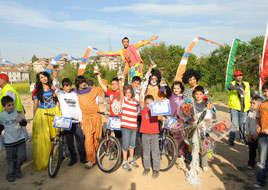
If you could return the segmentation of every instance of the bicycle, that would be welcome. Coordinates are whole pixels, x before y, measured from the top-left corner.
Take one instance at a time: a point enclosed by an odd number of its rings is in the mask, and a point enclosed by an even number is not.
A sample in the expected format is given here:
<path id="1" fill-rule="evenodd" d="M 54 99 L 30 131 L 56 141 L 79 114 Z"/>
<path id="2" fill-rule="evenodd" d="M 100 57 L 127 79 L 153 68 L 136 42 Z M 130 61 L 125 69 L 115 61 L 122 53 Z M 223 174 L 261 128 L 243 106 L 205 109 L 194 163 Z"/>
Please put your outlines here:
<path id="1" fill-rule="evenodd" d="M 119 141 L 116 137 L 112 136 L 112 131 L 115 130 L 120 130 L 120 127 L 119 129 L 115 127 L 113 121 L 114 121 L 120 124 L 120 122 L 119 117 L 110 116 L 110 115 L 104 112 L 97 112 L 97 113 L 105 116 L 108 117 L 109 122 L 106 129 L 104 137 L 100 139 L 98 139 L 99 143 L 99 145 L 96 152 L 96 161 L 98 166 L 102 171 L 106 173 L 110 173 L 114 171 L 118 168 L 121 161 L 121 154 L 122 150 L 121 145 Z"/>
<path id="2" fill-rule="evenodd" d="M 53 140 L 52 146 L 49 158 L 48 169 L 48 173 L 50 178 L 55 178 L 57 175 L 59 171 L 61 164 L 67 156 L 66 151 L 67 153 L 67 145 L 66 138 L 64 134 L 64 130 L 70 130 L 72 122 L 72 121 L 76 121 L 70 118 L 66 118 L 67 122 L 69 122 L 69 129 L 67 128 L 62 129 L 61 126 L 55 126 L 55 121 L 53 127 L 55 128 L 59 128 L 55 137 Z M 63 117 L 52 114 L 45 113 L 44 115 L 47 115 L 53 117 L 59 117 L 63 118 Z"/>
<path id="3" fill-rule="evenodd" d="M 164 127 L 161 132 L 160 135 L 159 139 L 160 157 L 160 171 L 167 171 L 171 168 L 172 168 L 175 163 L 177 159 L 178 153 L 178 147 L 176 142 L 172 136 L 170 134 L 170 130 L 174 124 L 175 126 L 177 122 L 177 119 L 173 117 L 169 116 L 163 116 L 165 117 L 167 121 L 165 122 Z"/>

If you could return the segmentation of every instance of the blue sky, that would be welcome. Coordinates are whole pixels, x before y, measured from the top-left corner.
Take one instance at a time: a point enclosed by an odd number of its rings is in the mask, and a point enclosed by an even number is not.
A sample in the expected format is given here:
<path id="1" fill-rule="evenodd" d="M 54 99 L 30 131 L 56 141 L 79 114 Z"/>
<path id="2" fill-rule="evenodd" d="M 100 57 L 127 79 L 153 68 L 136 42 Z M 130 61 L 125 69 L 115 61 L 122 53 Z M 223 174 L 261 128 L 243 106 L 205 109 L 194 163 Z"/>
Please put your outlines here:
<path id="1" fill-rule="evenodd" d="M 157 43 L 163 41 L 168 44 L 181 45 L 185 48 L 196 36 L 201 36 L 219 43 L 225 43 L 230 45 L 235 37 L 247 41 L 258 35 L 264 35 L 267 21 L 268 21 L 268 0 L 238 0 L 234 1 L 228 0 L 223 1 L 213 0 L 179 0 L 175 1 L 169 0 L 164 1 L 152 0 L 133 1 L 127 0 L 121 1 L 115 1 L 107 0 L 103 1 L 61 0 L 28 0 L 12 1 L 0 0 L 0 49 L 2 57 L 9 61 L 17 63 L 21 61 L 23 56 L 25 61 L 29 61 L 34 54 L 38 57 L 49 57 L 56 56 L 63 51 L 75 57 L 82 57 L 86 49 L 90 45 L 107 52 L 109 46 L 109 33 L 111 37 L 112 48 L 114 51 L 122 48 L 121 41 L 122 37 L 129 36 L 131 44 L 147 39 L 154 34 L 159 36 Z M 215 45 L 204 42 L 199 42 L 192 52 L 198 55 L 206 54 L 216 48 Z"/>

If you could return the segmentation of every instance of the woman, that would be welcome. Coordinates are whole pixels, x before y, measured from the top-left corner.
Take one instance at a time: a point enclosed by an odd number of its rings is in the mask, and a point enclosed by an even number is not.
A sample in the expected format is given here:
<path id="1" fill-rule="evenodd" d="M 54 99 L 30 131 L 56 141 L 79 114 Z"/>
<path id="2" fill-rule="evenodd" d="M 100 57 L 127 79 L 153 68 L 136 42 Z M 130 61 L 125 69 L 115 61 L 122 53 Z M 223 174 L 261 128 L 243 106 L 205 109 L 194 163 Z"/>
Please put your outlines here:
<path id="1" fill-rule="evenodd" d="M 54 118 L 50 116 L 44 115 L 46 113 L 58 115 L 61 115 L 60 109 L 55 103 L 55 98 L 54 92 L 52 89 L 52 82 L 47 72 L 39 72 L 36 76 L 36 93 L 33 98 L 34 102 L 34 111 L 33 132 L 34 166 L 35 170 L 40 170 L 47 169 L 48 165 L 49 157 L 51 149 L 51 141 L 56 135 L 56 129 L 51 126 L 53 126 Z"/>
<path id="2" fill-rule="evenodd" d="M 103 94 L 103 90 L 101 88 L 97 87 L 86 87 L 86 78 L 83 76 L 77 76 L 75 80 L 75 83 L 76 89 L 73 91 L 77 93 L 80 106 L 82 113 L 82 124 L 83 130 L 85 137 L 85 141 L 86 159 L 87 163 L 85 165 L 86 168 L 91 168 L 94 166 L 92 165 L 96 163 L 96 151 L 99 143 L 98 142 L 98 138 L 101 138 L 102 132 L 102 118 L 100 114 L 96 113 L 101 111 L 100 110 L 96 102 L 96 98 L 101 95 Z"/>
<path id="3" fill-rule="evenodd" d="M 188 84 L 191 86 L 185 90 L 183 94 L 185 98 L 192 98 L 192 92 L 197 85 L 198 87 L 198 82 L 201 78 L 201 74 L 200 71 L 196 71 L 193 69 L 188 69 L 188 71 L 187 69 L 183 75 L 183 78 L 182 78 L 184 85 Z M 205 88 L 205 94 L 206 96 L 208 92 Z"/>

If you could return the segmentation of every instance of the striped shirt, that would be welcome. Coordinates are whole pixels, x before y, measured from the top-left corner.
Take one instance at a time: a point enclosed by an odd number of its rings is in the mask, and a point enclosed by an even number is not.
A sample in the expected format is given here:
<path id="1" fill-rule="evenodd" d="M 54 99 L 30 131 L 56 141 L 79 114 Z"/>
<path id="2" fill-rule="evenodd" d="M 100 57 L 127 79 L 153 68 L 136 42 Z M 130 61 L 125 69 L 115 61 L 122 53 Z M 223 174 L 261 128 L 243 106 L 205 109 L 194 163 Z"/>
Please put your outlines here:
<path id="1" fill-rule="evenodd" d="M 138 129 L 137 126 L 137 110 L 138 102 L 134 99 L 129 98 L 125 97 L 124 97 L 122 106 L 121 123 L 121 127 L 132 129 Z"/>

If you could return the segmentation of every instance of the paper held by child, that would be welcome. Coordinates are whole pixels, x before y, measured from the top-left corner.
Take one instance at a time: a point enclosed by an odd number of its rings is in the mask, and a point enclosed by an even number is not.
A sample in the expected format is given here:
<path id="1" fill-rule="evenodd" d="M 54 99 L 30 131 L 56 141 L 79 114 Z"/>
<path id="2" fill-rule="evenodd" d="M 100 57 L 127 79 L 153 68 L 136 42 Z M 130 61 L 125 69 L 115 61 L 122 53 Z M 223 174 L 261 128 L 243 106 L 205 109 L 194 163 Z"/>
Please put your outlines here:
<path id="1" fill-rule="evenodd" d="M 65 117 L 61 116 L 55 116 L 53 126 L 53 128 L 57 128 L 66 130 L 70 130 L 72 125 L 72 118 Z"/>
<path id="2" fill-rule="evenodd" d="M 153 116 L 164 115 L 170 115 L 171 113 L 170 103 L 169 100 L 164 100 L 160 101 L 154 101 L 150 102 L 151 115 Z"/>

